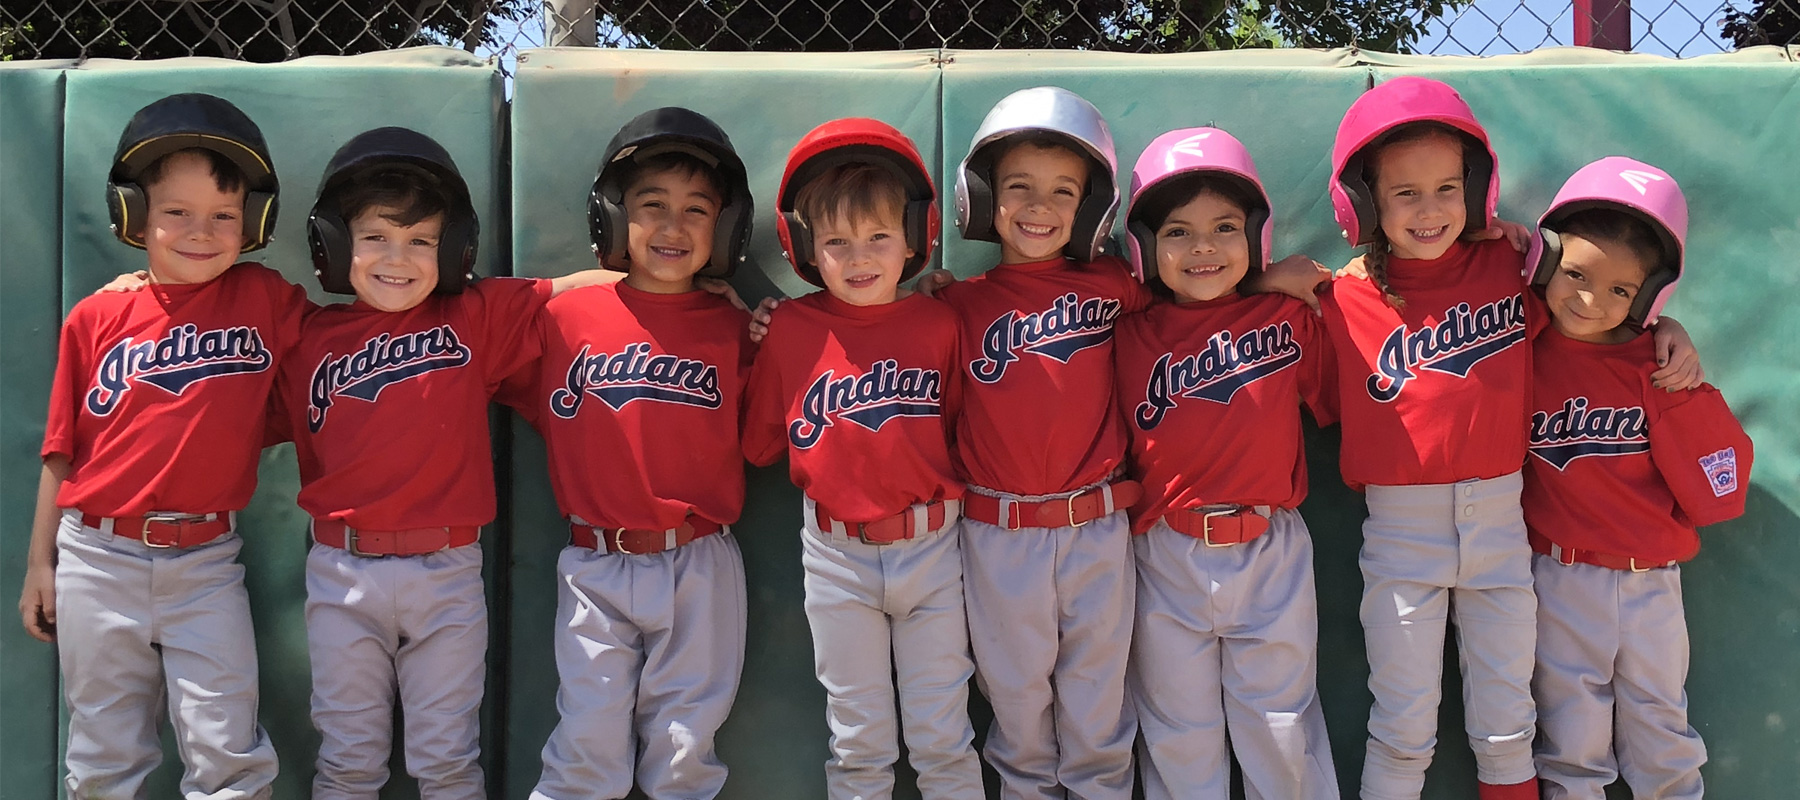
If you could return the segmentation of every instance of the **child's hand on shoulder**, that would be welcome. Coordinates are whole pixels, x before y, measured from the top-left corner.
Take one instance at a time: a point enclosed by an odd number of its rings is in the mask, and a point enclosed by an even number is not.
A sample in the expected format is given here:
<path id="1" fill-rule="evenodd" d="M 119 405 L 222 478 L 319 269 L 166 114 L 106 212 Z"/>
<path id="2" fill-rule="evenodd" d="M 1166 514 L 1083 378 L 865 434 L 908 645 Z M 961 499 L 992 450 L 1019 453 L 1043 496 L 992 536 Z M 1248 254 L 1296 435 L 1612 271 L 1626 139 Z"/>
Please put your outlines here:
<path id="1" fill-rule="evenodd" d="M 1674 319 L 1664 316 L 1653 327 L 1654 352 L 1660 368 L 1651 374 L 1653 386 L 1671 392 L 1698 388 L 1704 381 L 1704 373 L 1697 350 L 1691 338 L 1683 326 Z"/>
<path id="2" fill-rule="evenodd" d="M 1527 252 L 1532 234 L 1532 229 L 1522 224 L 1495 218 L 1487 229 L 1467 233 L 1466 238 L 1472 241 L 1484 241 L 1505 237 L 1516 251 L 1522 253 Z"/>
<path id="3" fill-rule="evenodd" d="M 43 565 L 33 564 L 26 572 L 19 606 L 23 626 L 32 637 L 44 642 L 53 643 L 56 635 L 55 571 L 54 565 Z"/>
<path id="4" fill-rule="evenodd" d="M 742 311 L 750 311 L 749 307 L 741 297 L 727 281 L 717 278 L 702 277 L 694 279 L 694 285 L 702 290 L 727 299 L 733 306 Z M 753 342 L 760 339 L 753 334 Z"/>
<path id="5" fill-rule="evenodd" d="M 928 297 L 934 297 L 937 292 L 955 282 L 956 278 L 952 273 L 944 269 L 935 269 L 927 272 L 919 278 L 915 286 L 915 291 Z"/>
<path id="6" fill-rule="evenodd" d="M 770 297 L 763 299 L 751 313 L 751 319 L 749 325 L 749 333 L 752 343 L 760 343 L 768 334 L 773 312 L 781 302 L 780 298 Z"/>
<path id="7" fill-rule="evenodd" d="M 1363 257 L 1359 256 L 1334 273 L 1334 278 L 1347 278 L 1366 281 L 1370 279 L 1369 273 Z"/>
<path id="8" fill-rule="evenodd" d="M 149 273 L 145 270 L 138 270 L 134 272 L 121 274 L 97 290 L 95 294 L 141 291 L 149 286 Z"/>
<path id="9" fill-rule="evenodd" d="M 1332 278 L 1331 271 L 1306 255 L 1294 254 L 1272 264 L 1266 269 L 1246 282 L 1243 288 L 1246 293 L 1278 293 L 1290 296 L 1305 302 L 1316 313 L 1322 312 L 1317 292 L 1320 286 L 1328 283 Z"/>

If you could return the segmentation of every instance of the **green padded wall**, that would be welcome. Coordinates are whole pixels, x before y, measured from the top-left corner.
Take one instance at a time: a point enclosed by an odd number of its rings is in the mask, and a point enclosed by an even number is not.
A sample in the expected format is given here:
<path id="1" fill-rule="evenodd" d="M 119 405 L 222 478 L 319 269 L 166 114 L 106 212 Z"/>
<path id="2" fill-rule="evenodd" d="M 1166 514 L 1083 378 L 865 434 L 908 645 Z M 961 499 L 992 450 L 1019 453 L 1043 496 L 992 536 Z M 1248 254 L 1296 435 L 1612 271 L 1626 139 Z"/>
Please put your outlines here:
<path id="1" fill-rule="evenodd" d="M 0 184 L 9 188 L 0 194 L 0 333 L 0 358 L 8 367 L 0 381 L 0 484 L 0 565 L 0 607 L 11 610 L 20 594 L 41 463 L 38 458 L 60 323 L 59 238 L 60 163 L 62 136 L 63 71 L 70 61 L 0 62 Z M 56 695 L 55 649 L 30 638 L 13 613 L 0 617 L 0 800 L 23 800 L 52 796 L 57 784 L 59 743 Z"/>
<path id="2" fill-rule="evenodd" d="M 234 102 L 256 121 L 268 141 L 282 188 L 282 204 L 273 245 L 248 257 L 276 268 L 323 303 L 347 300 L 318 292 L 306 246 L 306 220 L 327 160 L 342 143 L 363 130 L 384 125 L 405 125 L 433 135 L 450 151 L 468 181 L 483 220 L 501 220 L 496 126 L 502 88 L 499 73 L 488 63 L 447 47 L 361 56 L 308 58 L 280 65 L 253 65 L 214 59 L 185 59 L 162 62 L 91 61 L 67 73 L 67 125 L 63 177 L 63 296 L 68 307 L 119 272 L 142 268 L 144 256 L 110 236 L 103 199 L 105 178 L 121 130 L 135 110 L 163 95 L 189 91 L 211 92 Z M 243 557 L 257 629 L 262 688 L 262 718 L 282 761 L 276 796 L 301 797 L 307 794 L 318 739 L 309 722 L 310 671 L 304 632 L 304 561 L 308 546 L 305 517 L 293 503 L 299 482 L 290 446 L 265 451 L 256 498 L 240 519 L 248 544 Z M 180 764 L 170 755 L 153 779 L 152 797 L 174 797 Z M 416 793 L 397 760 L 387 797 L 411 797 Z M 507 263 L 500 247 L 484 249 L 478 271 L 491 275 L 494 265 Z M 489 536 L 490 562 L 499 557 Z"/>
<path id="3" fill-rule="evenodd" d="M 748 166 L 756 213 L 752 253 L 733 281 L 749 302 L 772 293 L 794 295 L 808 291 L 780 252 L 770 219 L 786 153 L 808 129 L 835 117 L 863 115 L 881 118 L 913 137 L 929 164 L 938 161 L 938 72 L 932 60 L 935 51 L 845 55 L 684 53 L 579 49 L 533 50 L 521 55 L 511 113 L 514 260 L 521 274 L 557 275 L 594 265 L 584 208 L 603 150 L 620 125 L 643 110 L 680 104 L 710 116 L 724 128 Z M 822 763 L 827 759 L 823 693 L 813 676 L 810 636 L 803 613 L 799 551 L 800 495 L 787 481 L 785 464 L 750 472 L 749 497 L 743 518 L 734 528 L 744 554 L 749 592 L 747 659 L 742 689 L 719 742 L 720 755 L 732 770 L 724 798 L 824 797 Z M 554 726 L 556 676 L 551 645 L 555 607 L 555 558 L 569 537 L 548 487 L 541 440 L 525 425 L 516 423 L 514 580 L 512 653 L 515 659 L 507 740 L 515 766 L 508 774 L 508 797 L 525 797 L 538 774 L 530 765 Z M 904 778 L 901 797 L 917 797 Z"/>

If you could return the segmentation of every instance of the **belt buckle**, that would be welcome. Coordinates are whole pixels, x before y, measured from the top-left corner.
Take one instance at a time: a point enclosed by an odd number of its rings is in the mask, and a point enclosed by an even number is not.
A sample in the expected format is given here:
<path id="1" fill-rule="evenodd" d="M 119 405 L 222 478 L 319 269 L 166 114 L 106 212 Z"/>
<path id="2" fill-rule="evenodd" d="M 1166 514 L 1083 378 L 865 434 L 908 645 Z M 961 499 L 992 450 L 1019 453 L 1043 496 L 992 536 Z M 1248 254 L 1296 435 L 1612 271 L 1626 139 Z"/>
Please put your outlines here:
<path id="1" fill-rule="evenodd" d="M 386 554 L 372 553 L 361 550 L 358 545 L 358 535 L 356 530 L 346 525 L 344 531 L 345 550 L 355 557 L 373 559 L 384 558 Z"/>
<path id="2" fill-rule="evenodd" d="M 1574 549 L 1557 546 L 1557 552 L 1552 555 L 1556 561 L 1565 566 L 1572 566 L 1577 563 Z"/>
<path id="3" fill-rule="evenodd" d="M 881 546 L 890 543 L 871 541 L 867 536 L 867 527 L 868 523 L 861 522 L 855 523 L 857 539 L 863 544 L 873 546 Z"/>
<path id="4" fill-rule="evenodd" d="M 1203 513 L 1203 533 L 1202 540 L 1205 546 L 1211 548 L 1219 548 L 1228 547 L 1238 542 L 1216 543 L 1211 540 L 1212 518 L 1234 516 L 1240 513 L 1241 509 L 1230 509 L 1228 510 L 1217 510 Z"/>
<path id="5" fill-rule="evenodd" d="M 179 544 L 180 536 L 179 531 L 184 524 L 197 518 L 193 515 L 181 514 L 146 514 L 143 518 L 143 525 L 139 532 L 138 540 L 146 546 L 155 549 L 173 549 Z M 172 524 L 178 527 L 175 542 L 154 542 L 148 537 L 151 524 Z"/>
<path id="6" fill-rule="evenodd" d="M 610 537 L 615 552 L 627 555 L 639 555 L 648 553 L 637 553 L 633 551 L 625 545 L 623 537 L 630 529 L 624 528 L 611 528 L 606 530 L 606 536 Z"/>
<path id="7" fill-rule="evenodd" d="M 1086 492 L 1079 492 L 1066 498 L 1067 521 L 1070 528 L 1080 528 L 1093 521 L 1089 520 L 1077 523 L 1074 518 L 1075 514 L 1074 501 L 1078 498 L 1086 494 Z"/>
<path id="8" fill-rule="evenodd" d="M 1640 568 L 1638 565 L 1639 560 L 1635 558 L 1628 558 L 1628 566 L 1631 573 L 1645 573 L 1657 568 L 1659 566 L 1654 564 Z"/>

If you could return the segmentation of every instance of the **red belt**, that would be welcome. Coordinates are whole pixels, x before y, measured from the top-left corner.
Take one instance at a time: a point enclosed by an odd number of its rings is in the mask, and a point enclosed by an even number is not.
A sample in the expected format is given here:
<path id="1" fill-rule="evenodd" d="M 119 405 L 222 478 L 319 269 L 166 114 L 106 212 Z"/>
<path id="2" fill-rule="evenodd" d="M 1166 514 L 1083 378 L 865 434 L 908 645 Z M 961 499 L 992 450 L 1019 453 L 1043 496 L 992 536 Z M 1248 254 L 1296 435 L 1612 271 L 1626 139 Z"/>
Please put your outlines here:
<path id="1" fill-rule="evenodd" d="M 722 532 L 724 525 L 691 515 L 681 526 L 667 530 L 618 528 L 602 528 L 576 523 L 570 525 L 571 545 L 599 551 L 637 555 L 656 554 L 685 545 L 694 540 Z"/>
<path id="2" fill-rule="evenodd" d="M 207 543 L 231 531 L 232 521 L 230 511 L 208 514 L 153 514 L 136 517 L 105 518 L 84 513 L 81 517 L 82 525 L 105 531 L 105 523 L 111 520 L 111 535 L 138 540 L 150 548 L 188 548 Z"/>
<path id="3" fill-rule="evenodd" d="M 421 555 L 473 544 L 479 539 L 479 526 L 452 526 L 386 531 L 351 529 L 339 521 L 316 519 L 312 523 L 313 540 L 318 543 L 345 550 L 355 556 L 372 557 Z"/>
<path id="4" fill-rule="evenodd" d="M 1223 547 L 1252 541 L 1270 529 L 1271 506 L 1208 505 L 1190 509 L 1173 511 L 1163 517 L 1163 521 L 1176 531 L 1201 540 L 1209 547 Z"/>
<path id="5" fill-rule="evenodd" d="M 1528 531 L 1528 541 L 1535 552 L 1549 556 L 1565 566 L 1580 563 L 1637 573 L 1676 565 L 1678 560 L 1652 561 L 1560 546 L 1534 531 Z"/>
<path id="6" fill-rule="evenodd" d="M 1079 527 L 1116 511 L 1129 508 L 1142 497 L 1142 485 L 1135 481 L 1123 480 L 1077 492 L 1067 497 L 1041 501 L 1012 501 L 971 492 L 965 495 L 963 513 L 966 518 L 1012 530 L 1028 527 L 1058 528 L 1063 527 Z"/>
<path id="7" fill-rule="evenodd" d="M 940 500 L 925 504 L 924 524 L 917 523 L 919 516 L 911 506 L 896 514 L 877 520 L 866 522 L 854 522 L 839 520 L 815 503 L 814 508 L 815 521 L 820 531 L 835 532 L 840 525 L 845 534 L 858 539 L 864 544 L 883 545 L 928 535 L 944 527 L 947 520 L 954 518 L 949 509 L 949 502 Z"/>

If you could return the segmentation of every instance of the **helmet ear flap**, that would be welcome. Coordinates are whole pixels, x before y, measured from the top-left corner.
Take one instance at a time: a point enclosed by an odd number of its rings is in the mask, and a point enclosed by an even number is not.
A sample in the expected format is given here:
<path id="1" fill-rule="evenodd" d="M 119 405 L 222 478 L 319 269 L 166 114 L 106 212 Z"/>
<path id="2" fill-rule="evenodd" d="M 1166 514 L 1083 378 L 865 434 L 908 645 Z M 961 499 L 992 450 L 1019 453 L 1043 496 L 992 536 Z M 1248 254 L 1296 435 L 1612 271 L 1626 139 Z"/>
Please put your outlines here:
<path id="1" fill-rule="evenodd" d="M 1339 177 L 1339 182 L 1351 205 L 1358 230 L 1349 232 L 1355 240 L 1351 242 L 1351 246 L 1361 246 L 1372 241 L 1374 232 L 1379 226 L 1377 205 L 1375 201 L 1373 188 L 1364 177 L 1366 165 L 1365 153 L 1359 152 L 1348 159 Z"/>
<path id="2" fill-rule="evenodd" d="M 108 183 L 107 204 L 113 234 L 123 242 L 134 247 L 144 248 L 143 228 L 147 213 L 147 201 L 141 187 L 135 183 Z"/>
<path id="3" fill-rule="evenodd" d="M 1249 270 L 1253 272 L 1262 272 L 1266 267 L 1271 254 L 1263 252 L 1263 232 L 1270 223 L 1270 209 L 1258 205 L 1252 205 L 1246 209 L 1245 237 L 1248 245 L 1248 258 Z"/>
<path id="4" fill-rule="evenodd" d="M 901 280 L 907 280 L 919 274 L 927 264 L 932 250 L 935 244 L 932 240 L 931 228 L 932 216 L 934 212 L 934 200 L 908 200 L 904 212 L 905 237 L 908 247 L 914 251 L 914 255 L 905 265 Z"/>
<path id="5" fill-rule="evenodd" d="M 1126 226 L 1128 236 L 1136 243 L 1139 256 L 1137 267 L 1140 271 L 1139 280 L 1149 286 L 1153 281 L 1160 282 L 1157 264 L 1156 233 L 1140 218 L 1128 218 Z"/>
<path id="6" fill-rule="evenodd" d="M 1680 276 L 1677 270 L 1662 268 L 1656 270 L 1646 278 L 1627 315 L 1627 323 L 1640 330 L 1656 322 L 1662 307 L 1666 302 Z"/>
<path id="7" fill-rule="evenodd" d="M 1494 175 L 1494 163 L 1486 147 L 1464 133 L 1464 157 L 1467 174 L 1465 178 L 1464 189 L 1467 213 L 1464 229 L 1465 233 L 1483 230 L 1490 225 L 1487 204 Z"/>
<path id="8" fill-rule="evenodd" d="M 350 295 L 355 293 L 349 278 L 351 259 L 351 242 L 347 225 L 335 203 L 323 199 L 314 208 L 308 219 L 308 242 L 316 276 L 323 290 L 329 293 Z"/>
<path id="9" fill-rule="evenodd" d="M 963 171 L 961 189 L 957 194 L 958 214 L 962 237 L 969 240 L 995 240 L 995 232 L 993 227 L 994 207 L 994 198 L 990 180 L 991 163 L 967 166 Z"/>
<path id="10" fill-rule="evenodd" d="M 456 215 L 447 223 L 439 242 L 438 282 L 434 292 L 440 294 L 459 294 L 473 278 L 473 270 L 478 253 L 479 221 L 474 213 Z"/>
<path id="11" fill-rule="evenodd" d="M 593 252 L 603 268 L 624 272 L 629 259 L 628 244 L 628 216 L 620 199 L 611 197 L 610 187 L 604 185 L 598 177 L 590 193 L 587 213 Z"/>
<path id="12" fill-rule="evenodd" d="M 790 261 L 795 264 L 802 277 L 814 285 L 822 286 L 822 279 L 814 262 L 815 251 L 810 230 L 796 211 L 780 211 L 780 216 L 786 227 Z"/>
<path id="13" fill-rule="evenodd" d="M 245 200 L 245 219 L 246 241 L 241 251 L 250 252 L 264 248 L 272 241 L 274 225 L 279 207 L 279 197 L 274 193 L 270 192 L 248 191 Z"/>
<path id="14" fill-rule="evenodd" d="M 1562 259 L 1563 253 L 1563 244 L 1558 232 L 1548 227 L 1540 226 L 1527 258 L 1528 279 L 1529 285 L 1541 292 L 1547 285 Z"/>
<path id="15" fill-rule="evenodd" d="M 750 233 L 751 207 L 747 196 L 740 202 L 727 202 L 720 210 L 715 224 L 712 254 L 708 264 L 699 270 L 698 276 L 728 279 L 735 271 L 737 265 L 745 256 Z M 627 230 L 621 222 L 620 230 Z"/>

